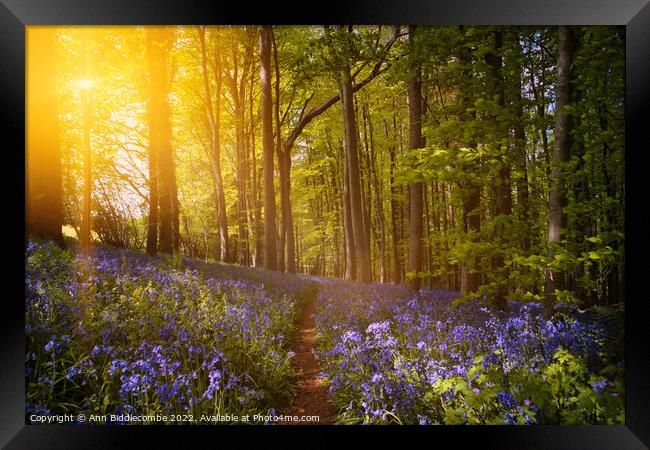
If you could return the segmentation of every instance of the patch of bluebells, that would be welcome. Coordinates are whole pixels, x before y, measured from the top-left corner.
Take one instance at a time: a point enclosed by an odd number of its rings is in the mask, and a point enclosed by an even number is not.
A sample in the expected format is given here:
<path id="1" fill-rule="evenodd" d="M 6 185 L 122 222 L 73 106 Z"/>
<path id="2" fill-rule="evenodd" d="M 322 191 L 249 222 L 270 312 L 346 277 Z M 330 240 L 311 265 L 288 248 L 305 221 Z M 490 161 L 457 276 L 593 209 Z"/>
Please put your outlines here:
<path id="1" fill-rule="evenodd" d="M 295 322 L 300 303 L 313 294 L 313 282 L 296 277 L 222 265 L 192 267 L 191 260 L 182 268 L 171 265 L 162 258 L 154 259 L 136 252 L 96 247 L 90 256 L 83 256 L 49 243 L 29 242 L 26 249 L 25 298 L 26 336 L 26 412 L 49 414 L 88 412 L 98 414 L 127 413 L 211 414 L 215 412 L 237 414 L 265 412 L 272 408 L 280 409 L 289 401 L 298 375 L 290 364 L 292 357 L 288 344 L 296 333 Z"/>
<path id="2" fill-rule="evenodd" d="M 477 301 L 451 306 L 458 293 L 439 290 L 422 290 L 414 295 L 402 286 L 354 283 L 327 280 L 318 293 L 318 312 L 315 317 L 318 341 L 317 357 L 328 380 L 334 403 L 340 407 L 339 423 L 403 423 L 422 424 L 491 423 L 514 424 L 553 423 L 558 418 L 551 410 L 552 401 L 573 391 L 564 387 L 554 390 L 555 383 L 562 379 L 566 364 L 558 361 L 558 352 L 566 351 L 575 367 L 573 388 L 582 395 L 580 402 L 591 405 L 600 401 L 597 396 L 605 387 L 599 382 L 588 384 L 589 375 L 613 366 L 601 353 L 608 333 L 604 326 L 565 314 L 544 319 L 541 304 L 509 302 L 509 313 L 494 313 Z M 577 414 L 563 420 L 579 423 L 620 423 L 623 408 L 622 403 L 608 406 L 608 415 L 593 416 L 585 407 L 576 405 Z M 622 371 L 617 365 L 617 372 L 610 377 L 623 380 Z"/>

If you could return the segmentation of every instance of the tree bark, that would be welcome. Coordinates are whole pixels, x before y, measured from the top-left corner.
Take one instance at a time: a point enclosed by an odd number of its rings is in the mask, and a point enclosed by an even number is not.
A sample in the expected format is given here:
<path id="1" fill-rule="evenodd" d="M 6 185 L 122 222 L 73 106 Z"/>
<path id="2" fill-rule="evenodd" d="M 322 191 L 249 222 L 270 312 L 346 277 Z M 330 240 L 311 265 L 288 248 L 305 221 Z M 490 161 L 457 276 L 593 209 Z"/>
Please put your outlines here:
<path id="1" fill-rule="evenodd" d="M 89 96 L 88 87 L 81 90 L 82 118 L 83 162 L 83 176 L 84 180 L 83 187 L 83 202 L 81 224 L 80 246 L 83 252 L 89 252 L 91 242 L 91 231 L 92 225 L 91 221 L 92 201 L 92 153 L 90 136 L 91 132 L 91 105 Z M 86 80 L 90 79 L 90 65 L 88 59 L 89 52 L 88 39 L 88 31 L 82 32 L 82 46 L 83 76 Z"/>
<path id="2" fill-rule="evenodd" d="M 204 26 L 200 26 L 198 31 L 201 49 L 201 61 L 203 82 L 206 99 L 208 122 L 210 129 L 210 156 L 212 173 L 215 187 L 215 205 L 217 213 L 217 221 L 219 232 L 219 261 L 224 262 L 229 261 L 229 248 L 227 222 L 225 199 L 221 167 L 220 143 L 220 125 L 221 93 L 222 79 L 220 67 L 221 63 L 220 53 L 218 48 L 215 53 L 215 76 L 216 88 L 214 96 L 214 108 L 212 101 L 207 64 L 207 54 L 205 42 L 206 31 Z"/>
<path id="3" fill-rule="evenodd" d="M 377 223 L 379 230 L 379 240 L 378 244 L 380 257 L 380 282 L 385 282 L 387 277 L 386 256 L 385 218 L 384 216 L 383 199 L 380 182 L 377 172 L 377 155 L 375 147 L 375 143 L 372 120 L 370 114 L 369 106 L 366 102 L 364 112 L 366 116 L 366 120 L 368 132 L 370 162 L 369 166 L 370 170 L 369 177 L 375 192 L 376 211 Z"/>
<path id="4" fill-rule="evenodd" d="M 422 271 L 423 196 L 423 182 L 411 182 L 409 186 L 409 252 L 407 270 L 415 275 L 407 282 L 411 290 L 420 290 L 421 280 L 417 273 Z M 409 132 L 409 148 L 416 149 L 423 147 L 422 130 L 422 103 L 421 80 L 421 67 L 418 56 L 414 54 L 415 50 L 414 38 L 416 31 L 416 26 L 409 26 L 410 66 L 410 78 L 408 88 Z"/>
<path id="5" fill-rule="evenodd" d="M 280 115 L 280 77 L 279 62 L 276 41 L 272 30 L 272 39 L 275 73 L 275 113 L 276 135 L 276 142 L 279 167 L 280 183 L 280 206 L 281 210 L 280 233 L 280 242 L 278 250 L 279 269 L 291 273 L 295 273 L 295 241 L 290 191 L 291 187 L 290 177 L 291 169 L 291 147 L 284 147 L 282 137 Z"/>
<path id="6" fill-rule="evenodd" d="M 462 199 L 462 214 L 464 233 L 480 233 L 481 225 L 480 206 L 481 188 L 479 183 L 473 180 L 468 180 L 460 184 Z M 477 269 L 478 261 L 474 257 L 467 261 L 461 262 L 460 289 L 463 294 L 474 291 L 479 287 L 481 276 Z M 461 102 L 460 121 L 464 124 L 476 118 L 475 112 L 468 112 L 473 106 L 472 94 L 467 87 L 459 86 L 459 95 Z M 471 49 L 461 48 L 456 55 L 461 65 L 461 79 L 468 81 L 473 75 L 472 66 Z M 464 170 L 470 172 L 475 171 L 477 167 L 473 168 L 466 164 L 462 164 Z M 455 222 L 452 203 L 452 212 L 450 218 L 452 229 Z M 465 144 L 470 148 L 476 148 L 476 142 L 469 142 Z M 470 236 L 469 241 L 474 240 L 475 236 Z M 463 32 L 462 25 L 459 30 Z"/>
<path id="7" fill-rule="evenodd" d="M 519 221 L 518 228 L 521 230 L 520 235 L 520 247 L 525 253 L 530 247 L 531 238 L 530 233 L 530 216 L 529 211 L 530 205 L 529 194 L 528 167 L 526 147 L 526 135 L 524 125 L 523 101 L 521 93 L 523 72 L 518 58 L 521 56 L 521 47 L 519 43 L 519 34 L 514 35 L 516 53 L 513 58 L 513 63 L 512 78 L 514 81 L 514 90 L 512 94 L 512 104 L 514 116 L 513 130 L 515 151 L 517 164 L 520 174 L 516 181 L 517 193 L 517 200 L 519 212 Z"/>
<path id="8" fill-rule="evenodd" d="M 261 106 L 263 141 L 263 165 L 264 187 L 264 210 L 265 238 L 264 267 L 268 270 L 277 270 L 276 234 L 276 212 L 274 182 L 273 178 L 274 172 L 274 156 L 272 114 L 271 78 L 270 67 L 271 33 L 271 26 L 261 26 L 260 31 L 260 65 L 261 95 Z"/>
<path id="9" fill-rule="evenodd" d="M 273 65 L 275 74 L 274 85 L 274 105 L 273 112 L 275 128 L 275 142 L 278 161 L 278 165 L 280 192 L 280 209 L 281 215 L 279 223 L 279 239 L 277 251 L 278 255 L 278 271 L 285 272 L 285 258 L 286 238 L 288 231 L 286 227 L 287 223 L 287 215 L 291 213 L 287 203 L 287 197 L 285 194 L 285 184 L 288 172 L 282 149 L 282 139 L 280 113 L 280 76 L 279 61 L 275 36 L 271 28 L 271 41 L 273 53 Z"/>
<path id="10" fill-rule="evenodd" d="M 552 259 L 554 255 L 552 246 L 562 240 L 562 229 L 566 227 L 566 214 L 562 211 L 566 204 L 566 187 L 564 181 L 563 164 L 569 160 L 571 142 L 570 137 L 572 124 L 570 115 L 566 109 L 571 100 L 571 67 L 573 58 L 574 42 L 573 29 L 569 26 L 558 26 L 558 43 L 557 66 L 558 73 L 557 88 L 555 136 L 552 161 L 549 209 L 548 243 L 549 247 L 549 255 Z M 545 305 L 544 311 L 547 316 L 552 315 L 555 290 L 563 288 L 563 274 L 548 270 L 546 274 Z"/>
<path id="11" fill-rule="evenodd" d="M 358 281 L 367 282 L 371 281 L 370 257 L 368 252 L 367 241 L 364 225 L 360 172 L 358 153 L 357 130 L 353 99 L 353 94 L 350 68 L 348 62 L 343 62 L 339 75 L 339 87 L 344 119 L 346 160 L 348 165 L 348 179 L 350 199 L 350 213 L 356 258 L 357 277 Z"/>
<path id="12" fill-rule="evenodd" d="M 496 155 L 498 159 L 498 175 L 495 181 L 496 218 L 497 222 L 494 229 L 496 239 L 501 245 L 492 261 L 495 270 L 503 270 L 504 261 L 503 246 L 507 230 L 506 221 L 510 220 L 512 209 L 511 187 L 510 182 L 511 174 L 509 156 L 507 152 L 507 141 L 504 127 L 496 116 L 489 117 L 494 127 L 493 137 L 499 148 Z M 500 53 L 502 48 L 503 34 L 501 30 L 496 30 L 494 34 L 494 41 L 493 52 L 487 54 L 485 58 L 490 68 L 488 91 L 488 96 L 497 99 L 497 105 L 502 112 L 505 108 L 505 93 L 501 70 L 503 59 Z M 499 280 L 491 302 L 494 307 L 501 310 L 507 310 L 507 287 L 504 280 Z M 501 150 L 505 148 L 505 153 Z"/>
<path id="13" fill-rule="evenodd" d="M 150 133 L 155 136 L 154 143 L 158 146 L 159 182 L 159 217 L 160 223 L 159 250 L 164 253 L 171 254 L 177 250 L 178 239 L 175 235 L 177 227 L 178 209 L 176 182 L 171 135 L 170 111 L 167 96 L 169 91 L 168 68 L 167 60 L 169 49 L 170 34 L 168 29 L 164 27 L 152 27 L 147 30 L 147 50 L 151 83 L 150 100 L 151 116 Z"/>
<path id="14" fill-rule="evenodd" d="M 395 184 L 394 177 L 396 162 L 396 147 L 395 142 L 397 138 L 397 127 L 396 114 L 394 111 L 393 116 L 393 137 L 392 142 L 389 146 L 390 161 L 389 172 L 390 194 L 391 221 L 392 233 L 392 237 L 393 275 L 393 279 L 394 283 L 398 284 L 402 282 L 402 269 L 399 246 L 401 239 L 400 227 L 398 218 L 399 218 L 401 209 L 397 199 L 398 190 Z"/>
<path id="15" fill-rule="evenodd" d="M 349 167 L 347 158 L 344 153 L 343 196 L 343 219 L 344 231 L 345 253 L 345 279 L 352 281 L 357 279 L 356 262 L 356 254 L 354 240 L 354 232 L 352 224 L 350 201 Z"/>
<path id="16" fill-rule="evenodd" d="M 147 62 L 150 76 L 148 110 L 149 131 L 148 160 L 149 165 L 148 169 L 149 179 L 149 205 L 147 229 L 147 242 L 146 251 L 148 255 L 153 256 L 157 254 L 158 250 L 159 203 L 159 195 L 158 191 L 159 179 L 159 157 L 160 139 L 158 122 L 158 105 L 155 97 L 153 77 L 155 70 L 153 34 L 147 31 Z"/>

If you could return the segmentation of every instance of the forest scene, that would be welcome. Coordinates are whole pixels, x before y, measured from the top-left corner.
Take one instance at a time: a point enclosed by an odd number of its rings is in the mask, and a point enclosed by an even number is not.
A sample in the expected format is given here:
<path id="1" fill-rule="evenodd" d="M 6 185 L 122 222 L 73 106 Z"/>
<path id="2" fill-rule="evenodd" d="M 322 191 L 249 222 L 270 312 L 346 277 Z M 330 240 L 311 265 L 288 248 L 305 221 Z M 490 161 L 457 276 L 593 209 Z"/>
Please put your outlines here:
<path id="1" fill-rule="evenodd" d="M 430 425 L 624 424 L 625 199 L 625 29 L 612 26 L 252 26 L 30 26 L 26 27 L 25 423 L 172 424 L 381 424 Z"/>

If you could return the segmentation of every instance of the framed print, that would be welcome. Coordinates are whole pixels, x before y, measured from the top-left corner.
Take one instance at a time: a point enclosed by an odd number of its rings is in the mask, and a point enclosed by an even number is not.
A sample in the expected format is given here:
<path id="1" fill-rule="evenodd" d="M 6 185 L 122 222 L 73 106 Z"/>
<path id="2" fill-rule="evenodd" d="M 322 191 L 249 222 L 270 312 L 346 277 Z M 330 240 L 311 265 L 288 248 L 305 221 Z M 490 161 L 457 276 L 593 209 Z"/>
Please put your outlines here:
<path id="1" fill-rule="evenodd" d="M 642 271 L 647 245 L 642 162 L 647 99 L 649 6 L 641 0 L 563 4 L 553 0 L 532 3 L 396 2 L 329 4 L 315 15 L 293 8 L 187 3 L 28 1 L 6 0 L 1 8 L 4 114 L 12 189 L 7 185 L 12 237 L 7 240 L 7 282 L 18 292 L 5 302 L 0 441 L 9 448 L 121 446 L 135 439 L 182 444 L 188 436 L 276 439 L 340 439 L 339 434 L 382 440 L 392 434 L 498 448 L 645 448 L 650 445 L 648 372 L 650 368 Z"/>

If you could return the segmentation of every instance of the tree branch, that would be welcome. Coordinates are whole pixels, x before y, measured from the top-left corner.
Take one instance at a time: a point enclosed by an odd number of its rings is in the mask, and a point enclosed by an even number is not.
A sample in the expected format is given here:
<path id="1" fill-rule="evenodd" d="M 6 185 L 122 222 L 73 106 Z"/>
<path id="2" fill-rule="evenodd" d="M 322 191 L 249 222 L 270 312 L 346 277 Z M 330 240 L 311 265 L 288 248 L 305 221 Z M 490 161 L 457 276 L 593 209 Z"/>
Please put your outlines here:
<path id="1" fill-rule="evenodd" d="M 340 94 L 336 94 L 320 105 L 311 109 L 307 113 L 303 115 L 287 138 L 283 146 L 283 151 L 289 151 L 305 127 L 315 118 L 322 114 L 328 109 L 340 100 Z M 352 89 L 353 93 L 357 92 L 375 78 L 390 68 L 390 64 L 384 64 L 390 49 L 397 40 L 399 35 L 399 28 L 395 27 L 394 33 L 392 37 L 385 47 L 383 56 L 374 66 L 371 72 L 363 81 L 353 84 Z"/>

